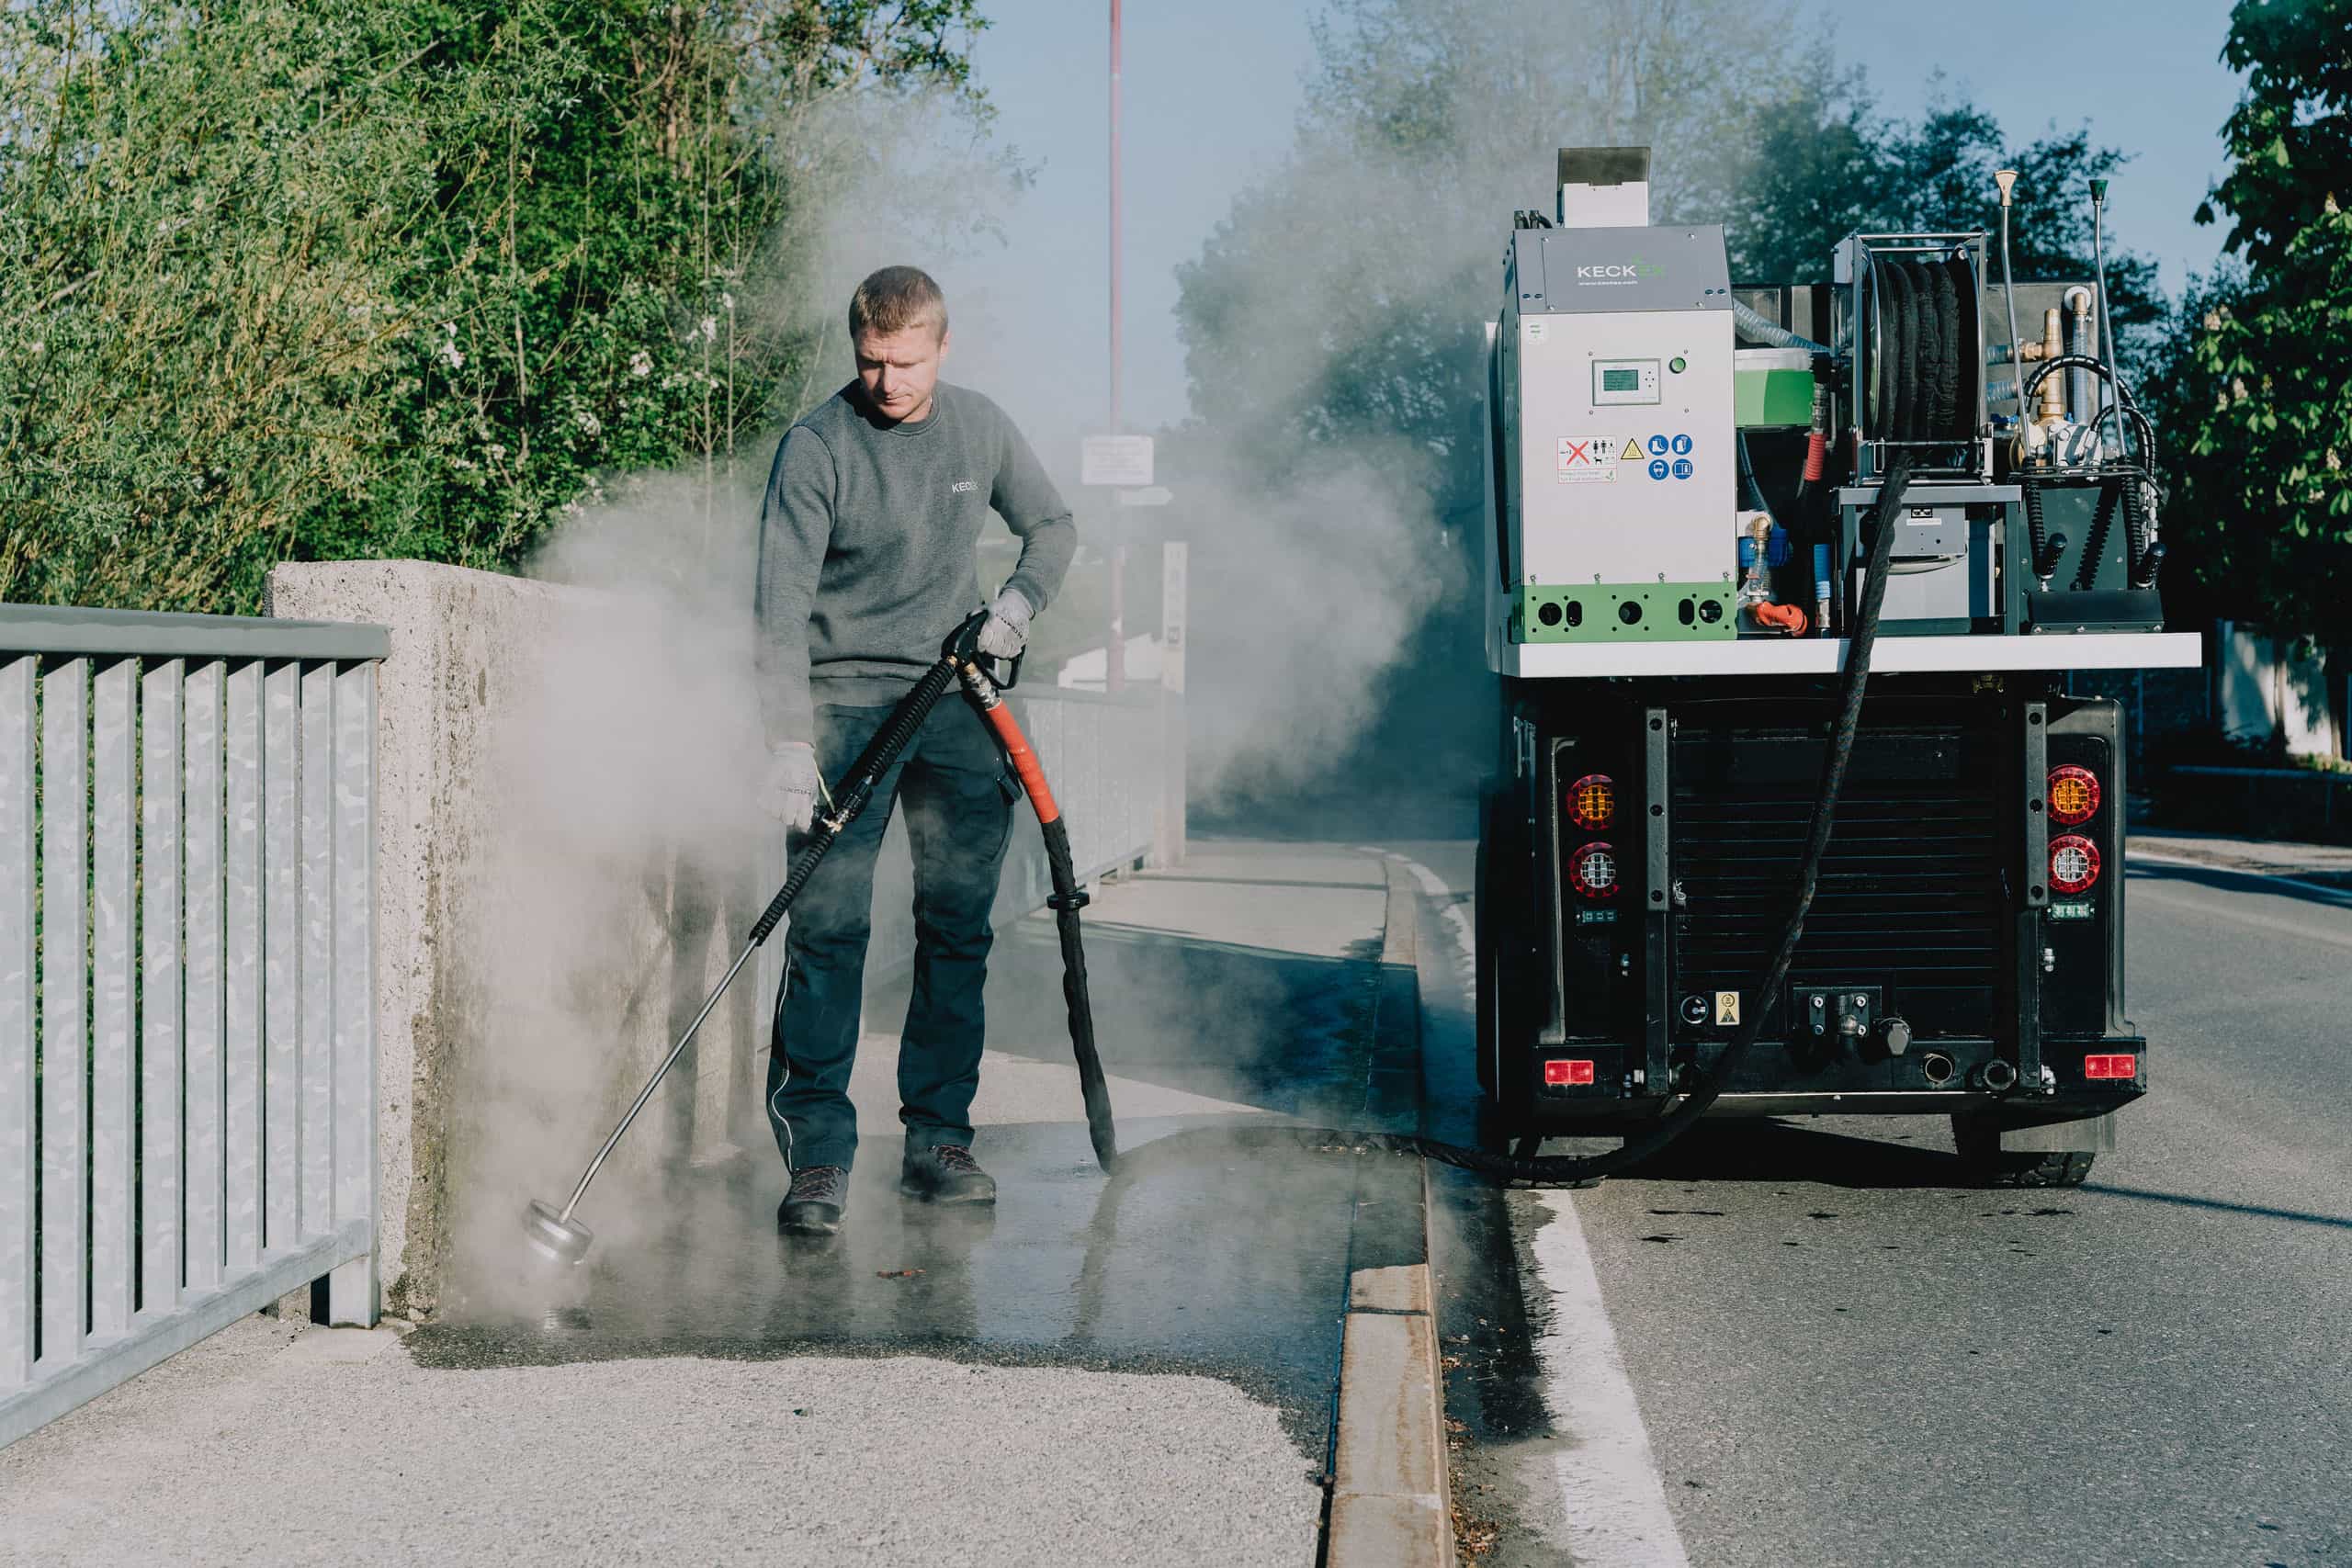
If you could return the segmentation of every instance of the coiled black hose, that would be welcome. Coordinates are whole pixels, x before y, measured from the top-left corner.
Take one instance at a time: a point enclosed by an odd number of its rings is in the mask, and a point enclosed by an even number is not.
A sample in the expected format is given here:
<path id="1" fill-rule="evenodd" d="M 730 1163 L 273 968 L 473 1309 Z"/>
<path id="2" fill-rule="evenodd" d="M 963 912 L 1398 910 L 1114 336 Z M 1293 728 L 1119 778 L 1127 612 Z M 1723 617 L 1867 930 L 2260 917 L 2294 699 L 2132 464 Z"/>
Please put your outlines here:
<path id="1" fill-rule="evenodd" d="M 2122 508 L 2131 558 L 2130 581 L 2133 587 L 2146 589 L 2154 586 L 2162 554 L 2150 538 L 2152 531 L 2145 506 L 2143 475 L 2129 471 L 2120 478 Z"/>
<path id="2" fill-rule="evenodd" d="M 2101 485 L 2088 536 L 2079 559 L 2074 587 L 2078 592 L 2090 590 L 2095 585 L 2096 576 L 2110 529 L 2119 497 L 2117 482 L 2109 481 Z M 2137 561 L 2136 547 L 2132 557 Z"/>
<path id="3" fill-rule="evenodd" d="M 2028 477 L 2021 484 L 2023 505 L 2028 524 L 2030 567 L 2036 578 L 2046 586 L 2053 568 L 2051 560 L 2045 520 L 2043 488 L 2040 481 Z"/>

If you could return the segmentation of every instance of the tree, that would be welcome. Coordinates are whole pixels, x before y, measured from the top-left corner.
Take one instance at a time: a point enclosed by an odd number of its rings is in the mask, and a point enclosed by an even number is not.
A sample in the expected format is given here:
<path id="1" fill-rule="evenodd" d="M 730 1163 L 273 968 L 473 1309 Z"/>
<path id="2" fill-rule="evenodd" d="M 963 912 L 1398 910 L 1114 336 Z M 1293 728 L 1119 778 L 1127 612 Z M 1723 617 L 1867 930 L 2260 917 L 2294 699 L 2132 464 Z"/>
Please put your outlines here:
<path id="1" fill-rule="evenodd" d="M 1917 123 L 1878 118 L 1859 73 L 1834 76 L 1824 67 L 1785 99 L 1759 108 L 1722 206 L 1736 279 L 1827 281 L 1832 249 L 1840 237 L 1857 231 L 1968 232 L 1997 223 L 1995 169 L 2006 166 L 2018 171 L 2012 218 L 2012 263 L 2019 279 L 2090 279 L 2096 270 L 2088 183 L 2112 175 L 2130 160 L 2120 150 L 2093 146 L 2087 129 L 2050 132 L 2023 146 L 2010 145 L 1994 117 L 1968 104 L 1936 101 Z M 2108 235 L 2107 282 L 2119 355 L 2128 367 L 2148 365 L 2171 315 L 2153 260 L 2118 246 Z"/>
<path id="2" fill-rule="evenodd" d="M 17 0 L 0 12 L 0 363 L 25 369 L 0 385 L 0 598 L 214 610 L 252 607 L 268 563 L 286 558 L 401 555 L 504 569 L 520 561 L 556 519 L 623 473 L 695 467 L 715 491 L 743 438 L 798 412 L 838 300 L 809 301 L 832 203 L 883 154 L 856 132 L 860 112 L 883 104 L 900 120 L 929 101 L 977 134 L 989 111 L 967 78 L 976 0 L 240 0 L 201 8 L 108 0 Z M 982 154 L 980 177 L 1015 172 Z"/>
<path id="3" fill-rule="evenodd" d="M 2166 428 L 2173 446 L 2168 532 L 2192 581 L 2175 574 L 2169 599 L 2201 587 L 2216 608 L 2262 620 L 2281 635 L 2312 637 L 2340 656 L 2352 647 L 2352 490 L 2345 468 L 2352 459 L 2352 219 L 2343 209 L 2352 198 L 2352 0 L 2244 0 L 2234 7 L 2222 58 L 2246 75 L 2245 88 L 2222 133 L 2233 164 L 2196 215 L 2202 223 L 2229 215 L 2228 264 L 2197 283 L 2181 310 L 2179 349 L 2165 379 Z"/>

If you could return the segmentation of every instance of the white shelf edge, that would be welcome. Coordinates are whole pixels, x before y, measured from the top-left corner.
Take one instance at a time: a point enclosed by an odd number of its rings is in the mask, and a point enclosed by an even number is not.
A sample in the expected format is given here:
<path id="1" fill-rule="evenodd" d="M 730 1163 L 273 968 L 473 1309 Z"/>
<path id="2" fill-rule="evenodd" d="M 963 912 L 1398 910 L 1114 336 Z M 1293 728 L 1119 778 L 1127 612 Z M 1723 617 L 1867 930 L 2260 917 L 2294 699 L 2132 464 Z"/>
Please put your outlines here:
<path id="1" fill-rule="evenodd" d="M 2202 663 L 2202 637 L 2197 633 L 2092 633 L 2006 636 L 1880 637 L 1873 651 L 1872 674 L 2064 670 L 2197 668 Z M 1599 644 L 1506 645 L 1501 674 L 1523 678 L 1589 678 L 1694 675 L 1776 676 L 1837 673 L 1843 666 L 1848 644 L 1843 638 Z"/>

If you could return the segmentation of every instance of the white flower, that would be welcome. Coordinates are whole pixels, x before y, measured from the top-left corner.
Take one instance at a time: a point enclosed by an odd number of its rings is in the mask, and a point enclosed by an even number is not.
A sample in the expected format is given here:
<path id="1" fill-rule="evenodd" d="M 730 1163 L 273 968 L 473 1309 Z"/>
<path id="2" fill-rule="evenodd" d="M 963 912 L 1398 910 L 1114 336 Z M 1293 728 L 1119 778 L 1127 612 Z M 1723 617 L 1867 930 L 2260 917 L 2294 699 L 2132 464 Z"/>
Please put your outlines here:
<path id="1" fill-rule="evenodd" d="M 507 449 L 503 444 L 492 443 L 486 448 L 486 453 L 494 461 L 503 461 L 507 455 Z"/>
<path id="2" fill-rule="evenodd" d="M 42 354 L 45 350 L 45 342 L 37 340 L 30 343 L 28 346 L 30 354 L 37 355 Z"/>
<path id="3" fill-rule="evenodd" d="M 717 321 L 714 316 L 707 315 L 701 319 L 699 331 L 707 342 L 716 340 Z"/>
<path id="4" fill-rule="evenodd" d="M 594 437 L 601 434 L 601 423 L 593 412 L 583 410 L 575 414 L 575 422 L 578 428 L 584 435 Z"/>
<path id="5" fill-rule="evenodd" d="M 652 360 L 650 355 L 642 349 L 632 355 L 629 364 L 629 372 L 632 377 L 641 378 L 650 374 L 652 368 Z"/>
<path id="6" fill-rule="evenodd" d="M 723 308 L 730 313 L 734 310 L 736 303 L 735 299 L 731 292 L 724 292 L 722 296 Z"/>

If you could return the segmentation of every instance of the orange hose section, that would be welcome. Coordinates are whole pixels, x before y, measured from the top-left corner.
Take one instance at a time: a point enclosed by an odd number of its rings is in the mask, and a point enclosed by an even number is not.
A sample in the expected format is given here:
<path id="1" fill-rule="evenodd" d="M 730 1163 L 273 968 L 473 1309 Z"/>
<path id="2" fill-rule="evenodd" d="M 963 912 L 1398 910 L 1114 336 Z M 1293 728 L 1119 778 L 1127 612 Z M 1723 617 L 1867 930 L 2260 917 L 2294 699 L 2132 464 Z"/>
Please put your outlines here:
<path id="1" fill-rule="evenodd" d="M 1820 430 L 1810 433 L 1803 474 L 1804 479 L 1818 483 L 1826 477 L 1827 441 L 1826 434 Z"/>
<path id="2" fill-rule="evenodd" d="M 1008 755 L 1042 826 L 1058 820 L 1060 812 L 1037 759 L 1008 705 L 1001 703 L 983 713 Z"/>
<path id="3" fill-rule="evenodd" d="M 1767 603 L 1751 605 L 1751 615 L 1759 626 L 1783 627 L 1790 637 L 1800 637 L 1804 635 L 1809 624 L 1805 611 L 1796 606 Z"/>

